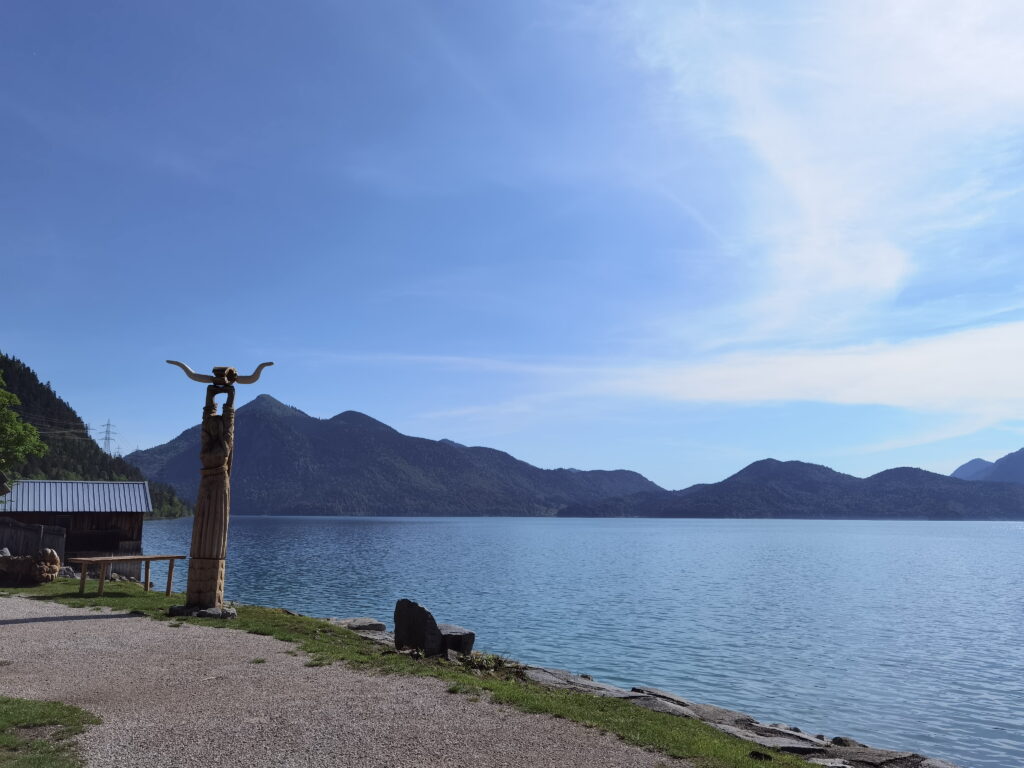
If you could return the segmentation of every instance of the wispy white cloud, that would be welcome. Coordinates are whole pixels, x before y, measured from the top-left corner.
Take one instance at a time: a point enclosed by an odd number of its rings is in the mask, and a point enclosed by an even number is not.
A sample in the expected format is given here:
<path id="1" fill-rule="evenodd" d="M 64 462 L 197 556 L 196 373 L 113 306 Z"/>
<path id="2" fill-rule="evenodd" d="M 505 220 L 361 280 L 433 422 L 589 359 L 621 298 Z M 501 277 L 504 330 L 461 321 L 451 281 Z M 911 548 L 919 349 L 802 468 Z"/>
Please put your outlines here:
<path id="1" fill-rule="evenodd" d="M 611 360 L 511 360 L 467 356 L 429 355 L 301 353 L 307 357 L 338 362 L 454 369 L 483 375 L 518 376 L 526 382 L 521 394 L 494 404 L 483 403 L 443 411 L 444 415 L 508 414 L 562 407 L 561 402 L 586 398 L 638 399 L 650 401 L 752 405 L 768 403 L 809 402 L 856 406 L 883 406 L 949 415 L 963 421 L 953 430 L 960 434 L 1011 419 L 1024 419 L 1024 320 L 901 341 L 872 343 L 811 350 L 750 351 L 712 356 L 689 362 L 618 362 Z"/>
<path id="2" fill-rule="evenodd" d="M 849 405 L 879 405 L 964 416 L 990 423 L 1024 417 L 1024 323 L 1018 322 L 893 343 L 878 343 L 814 351 L 736 353 L 700 363 L 639 366 L 621 371 L 618 375 L 595 382 L 595 387 L 610 394 L 658 398 L 678 401 L 746 404 L 801 401 Z"/>
<path id="3" fill-rule="evenodd" d="M 677 110 L 692 128 L 738 140 L 758 167 L 736 190 L 743 199 L 735 225 L 742 233 L 758 289 L 727 310 L 730 341 L 820 341 L 843 339 L 894 320 L 886 314 L 897 297 L 922 276 L 952 278 L 951 262 L 942 258 L 942 238 L 993 226 L 1014 215 L 1021 186 L 1020 173 L 1006 176 L 1006 163 L 1020 163 L 1020 148 L 1011 138 L 1024 124 L 1024 93 L 1017 74 L 1024 69 L 1024 6 L 1012 1 L 969 4 L 951 1 L 796 3 L 770 6 L 630 0 L 611 22 L 632 38 L 640 62 L 667 77 L 674 90 Z"/>

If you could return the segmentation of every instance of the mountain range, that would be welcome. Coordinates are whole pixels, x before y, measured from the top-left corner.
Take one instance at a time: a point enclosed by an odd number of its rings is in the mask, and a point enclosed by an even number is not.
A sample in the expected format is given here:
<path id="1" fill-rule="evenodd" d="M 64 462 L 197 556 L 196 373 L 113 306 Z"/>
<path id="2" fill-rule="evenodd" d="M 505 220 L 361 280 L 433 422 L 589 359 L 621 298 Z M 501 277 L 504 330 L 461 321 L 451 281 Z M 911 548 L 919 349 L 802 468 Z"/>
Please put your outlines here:
<path id="1" fill-rule="evenodd" d="M 268 395 L 261 395 L 236 411 L 236 450 L 232 479 L 232 509 L 235 514 L 480 516 L 651 517 L 984 520 L 1024 520 L 1024 449 L 992 463 L 976 458 L 947 476 L 907 467 L 887 470 L 863 479 L 807 462 L 761 459 L 722 481 L 669 492 L 631 470 L 591 471 L 537 468 L 498 450 L 407 436 L 364 414 L 349 410 L 328 419 L 317 419 Z M 150 479 L 169 484 L 184 499 L 194 499 L 198 488 L 199 425 L 163 445 L 124 457 Z"/>
<path id="2" fill-rule="evenodd" d="M 549 516 L 570 504 L 592 504 L 611 497 L 663 490 L 638 473 L 623 470 L 595 471 L 538 468 L 498 450 L 407 436 L 364 414 L 349 410 L 328 419 L 314 418 L 265 394 L 236 410 L 236 441 L 232 472 L 232 512 L 236 514 L 342 515 Z M 124 458 L 150 478 L 171 485 L 184 498 L 194 499 L 198 488 L 200 427 L 196 425 L 164 445 L 132 453 Z"/>
<path id="3" fill-rule="evenodd" d="M 498 450 L 407 436 L 364 414 L 348 410 L 329 419 L 315 418 L 264 394 L 236 411 L 237 439 L 232 481 L 232 509 L 237 514 L 392 515 L 484 515 L 872 519 L 1024 520 L 1024 448 L 994 461 L 973 458 L 946 476 L 911 468 L 890 469 L 862 479 L 801 461 L 760 460 L 718 483 L 701 484 L 677 491 L 666 491 L 636 472 L 537 468 Z M 118 459 L 101 452 L 76 412 L 21 361 L 0 353 L 0 374 L 22 403 L 15 411 L 38 428 L 50 450 L 44 457 L 31 457 L 16 473 L 29 478 L 119 480 L 149 479 L 156 516 L 185 516 L 198 488 L 199 425 L 165 444 Z"/>
<path id="4" fill-rule="evenodd" d="M 565 517 L 621 517 L 863 519 L 981 520 L 1024 520 L 1024 486 L 1012 483 L 965 480 L 907 467 L 886 470 L 864 479 L 840 473 L 823 466 L 803 462 L 766 459 L 752 464 L 721 482 L 696 485 L 680 491 L 643 492 L 591 503 L 571 505 L 557 513 Z"/>

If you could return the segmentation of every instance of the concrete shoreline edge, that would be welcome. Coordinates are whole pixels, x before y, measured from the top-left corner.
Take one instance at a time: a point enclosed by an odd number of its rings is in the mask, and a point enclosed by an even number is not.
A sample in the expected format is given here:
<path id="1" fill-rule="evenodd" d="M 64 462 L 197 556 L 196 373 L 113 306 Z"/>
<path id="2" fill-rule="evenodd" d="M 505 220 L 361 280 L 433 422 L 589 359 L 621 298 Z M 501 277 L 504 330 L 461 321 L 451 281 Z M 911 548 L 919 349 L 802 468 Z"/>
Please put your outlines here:
<path id="1" fill-rule="evenodd" d="M 899 751 L 875 748 L 845 737 L 828 738 L 822 734 L 811 735 L 796 727 L 778 723 L 762 723 L 745 713 L 711 705 L 692 702 L 672 693 L 645 686 L 635 686 L 628 690 L 564 670 L 541 667 L 515 662 L 522 667 L 526 678 L 542 686 L 597 696 L 626 700 L 638 706 L 657 712 L 698 720 L 720 731 L 760 746 L 800 756 L 809 762 L 829 768 L 962 768 L 954 763 L 908 751 Z M 351 625 L 354 621 L 368 621 L 361 619 L 328 619 L 332 623 L 347 627 L 361 636 L 380 644 L 394 648 L 394 634 L 385 630 L 362 629 Z"/>

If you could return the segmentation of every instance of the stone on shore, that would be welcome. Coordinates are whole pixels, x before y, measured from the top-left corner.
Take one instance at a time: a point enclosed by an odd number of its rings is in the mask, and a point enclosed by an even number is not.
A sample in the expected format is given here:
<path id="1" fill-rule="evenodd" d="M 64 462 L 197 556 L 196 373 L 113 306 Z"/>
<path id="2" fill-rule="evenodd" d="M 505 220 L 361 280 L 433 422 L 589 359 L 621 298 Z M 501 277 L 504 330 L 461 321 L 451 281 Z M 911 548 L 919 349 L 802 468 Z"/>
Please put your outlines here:
<path id="1" fill-rule="evenodd" d="M 771 735 L 762 733 L 757 730 L 750 730 L 721 723 L 715 723 L 714 727 L 723 732 L 768 748 L 799 755 L 825 755 L 824 745 L 785 735 Z"/>
<path id="2" fill-rule="evenodd" d="M 395 632 L 394 637 L 396 650 L 413 649 L 421 651 L 426 656 L 440 656 L 452 651 L 461 654 L 471 653 L 475 639 L 475 633 L 460 626 L 449 624 L 438 624 L 430 612 L 415 602 L 401 598 L 396 604 L 394 615 Z"/>
<path id="3" fill-rule="evenodd" d="M 453 651 L 459 654 L 468 654 L 472 652 L 473 647 L 475 640 L 475 633 L 462 627 L 451 624 L 443 623 L 437 625 L 442 637 L 446 651 Z"/>
<path id="4" fill-rule="evenodd" d="M 566 670 L 530 666 L 525 668 L 524 674 L 526 678 L 541 685 L 582 693 L 587 693 L 607 698 L 632 699 L 642 699 L 642 694 L 590 679 L 592 678 L 576 675 Z"/>
<path id="5" fill-rule="evenodd" d="M 421 651 L 426 656 L 436 656 L 445 654 L 444 639 L 432 614 L 420 605 L 410 600 L 400 599 L 396 604 L 394 613 L 395 645 L 397 650 L 413 649 Z"/>
<path id="6" fill-rule="evenodd" d="M 201 608 L 193 606 L 182 605 L 180 606 L 171 606 L 168 610 L 168 615 L 172 617 L 188 617 L 222 619 L 233 619 L 237 618 L 237 610 L 233 607 L 226 606 L 218 607 Z"/>
<path id="7" fill-rule="evenodd" d="M 646 709 L 676 716 L 694 718 L 693 712 L 689 709 L 663 699 L 651 696 L 642 696 L 632 700 L 637 705 Z"/>
<path id="8" fill-rule="evenodd" d="M 367 617 L 358 617 L 355 618 L 332 619 L 330 623 L 358 632 L 385 632 L 386 628 L 385 624 L 373 618 Z"/>
<path id="9" fill-rule="evenodd" d="M 833 745 L 845 747 L 866 747 L 866 745 L 848 737 L 838 736 L 831 740 Z"/>

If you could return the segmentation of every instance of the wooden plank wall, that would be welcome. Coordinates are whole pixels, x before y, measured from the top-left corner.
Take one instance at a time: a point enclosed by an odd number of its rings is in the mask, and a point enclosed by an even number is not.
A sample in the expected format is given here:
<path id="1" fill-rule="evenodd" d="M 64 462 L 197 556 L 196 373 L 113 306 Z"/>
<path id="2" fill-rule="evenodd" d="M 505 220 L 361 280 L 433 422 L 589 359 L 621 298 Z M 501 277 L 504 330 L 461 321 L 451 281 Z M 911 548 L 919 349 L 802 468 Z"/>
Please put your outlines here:
<path id="1" fill-rule="evenodd" d="M 74 549 L 77 556 L 97 556 L 142 554 L 142 533 L 143 517 L 142 513 L 76 513 L 71 516 L 71 527 L 68 534 L 68 551 Z M 120 575 L 141 578 L 141 563 L 123 563 L 110 566 L 110 571 Z"/>
<path id="2" fill-rule="evenodd" d="M 62 534 L 59 548 L 48 544 L 57 551 L 63 563 L 66 557 L 79 557 L 142 554 L 142 535 L 143 513 L 78 513 L 67 514 L 45 513 L 12 513 L 12 521 L 30 525 L 38 532 L 40 525 L 58 531 Z M 141 564 L 116 564 L 110 570 L 124 576 L 141 577 Z M 37 544 L 31 553 L 40 549 Z M 64 525 L 69 526 L 64 537 L 65 530 Z"/>
<path id="3" fill-rule="evenodd" d="M 56 550 L 63 563 L 65 552 L 65 530 L 57 526 L 27 523 L 18 521 L 8 517 L 0 517 L 0 548 L 6 547 L 13 555 L 33 555 L 43 548 L 50 548 Z"/>

